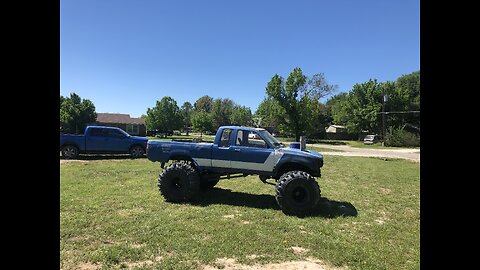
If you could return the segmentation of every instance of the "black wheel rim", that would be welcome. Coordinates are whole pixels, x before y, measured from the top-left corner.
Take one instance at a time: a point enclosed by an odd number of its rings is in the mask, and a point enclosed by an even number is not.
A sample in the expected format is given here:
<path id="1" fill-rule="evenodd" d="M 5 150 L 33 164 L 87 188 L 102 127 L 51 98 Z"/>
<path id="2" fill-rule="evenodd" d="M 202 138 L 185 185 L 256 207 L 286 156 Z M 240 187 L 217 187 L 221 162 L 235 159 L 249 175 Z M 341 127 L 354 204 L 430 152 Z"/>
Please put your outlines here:
<path id="1" fill-rule="evenodd" d="M 183 187 L 181 181 L 182 180 L 178 177 L 176 177 L 172 179 L 170 183 L 170 186 L 172 189 L 179 190 Z"/>
<path id="2" fill-rule="evenodd" d="M 76 154 L 76 149 L 73 147 L 66 147 L 63 152 L 64 156 L 67 157 L 74 157 Z"/>
<path id="3" fill-rule="evenodd" d="M 291 197 L 294 203 L 299 205 L 304 204 L 307 202 L 308 202 L 309 197 L 308 195 L 308 191 L 303 187 L 297 187 L 292 190 Z"/>

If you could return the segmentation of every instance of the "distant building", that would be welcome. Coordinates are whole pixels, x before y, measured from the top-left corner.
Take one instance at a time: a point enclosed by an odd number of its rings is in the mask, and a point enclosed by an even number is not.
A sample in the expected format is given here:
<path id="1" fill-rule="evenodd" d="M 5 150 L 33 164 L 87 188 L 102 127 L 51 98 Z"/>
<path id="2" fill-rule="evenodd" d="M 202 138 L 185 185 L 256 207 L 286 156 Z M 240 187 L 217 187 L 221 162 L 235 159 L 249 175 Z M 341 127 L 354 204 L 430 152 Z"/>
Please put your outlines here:
<path id="1" fill-rule="evenodd" d="M 97 117 L 96 122 L 92 123 L 92 125 L 97 125 L 106 126 L 117 127 L 125 131 L 131 135 L 138 136 L 146 136 L 146 129 L 145 120 L 141 118 L 131 118 L 129 114 L 104 113 L 97 113 Z"/>
<path id="2" fill-rule="evenodd" d="M 345 126 L 337 125 L 330 125 L 330 126 L 326 128 L 326 132 L 329 133 L 347 133 L 347 131 Z"/>
<path id="3" fill-rule="evenodd" d="M 359 136 L 357 135 L 348 133 L 348 132 L 345 126 L 339 125 L 330 125 L 330 126 L 326 128 L 326 139 L 341 140 L 351 140 L 355 139 Z"/>

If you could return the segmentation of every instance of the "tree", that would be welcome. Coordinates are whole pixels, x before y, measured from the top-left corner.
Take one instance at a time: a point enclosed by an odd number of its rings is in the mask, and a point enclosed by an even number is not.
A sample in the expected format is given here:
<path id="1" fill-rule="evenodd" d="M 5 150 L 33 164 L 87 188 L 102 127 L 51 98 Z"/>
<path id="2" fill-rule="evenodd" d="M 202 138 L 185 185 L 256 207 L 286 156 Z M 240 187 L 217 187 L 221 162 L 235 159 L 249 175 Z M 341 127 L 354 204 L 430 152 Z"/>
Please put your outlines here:
<path id="1" fill-rule="evenodd" d="M 308 111 L 313 100 L 318 100 L 323 97 L 332 93 L 337 89 L 337 85 L 328 85 L 323 74 L 316 74 L 309 78 L 303 74 L 301 69 L 297 67 L 290 74 L 285 82 L 281 76 L 275 74 L 267 85 L 266 89 L 267 95 L 276 101 L 285 111 L 284 118 L 279 120 L 285 131 L 295 134 L 296 141 L 299 141 L 300 134 L 304 134 L 309 131 L 311 120 L 311 111 Z"/>
<path id="2" fill-rule="evenodd" d="M 70 97 L 66 97 L 60 96 L 60 128 L 61 132 L 70 133 L 83 133 L 85 128 L 88 124 L 96 121 L 97 115 L 95 111 L 95 107 L 93 103 L 88 99 L 83 99 L 75 93 L 71 93 Z"/>
<path id="3" fill-rule="evenodd" d="M 213 102 L 211 110 L 212 122 L 214 129 L 216 129 L 221 126 L 230 125 L 231 125 L 231 117 L 234 105 L 233 101 L 227 98 L 223 99 L 218 98 L 213 101 Z"/>
<path id="4" fill-rule="evenodd" d="M 202 111 L 194 112 L 192 115 L 192 125 L 194 130 L 199 131 L 201 132 L 201 136 L 203 136 L 203 132 L 208 131 L 213 131 L 212 118 L 210 114 L 206 112 L 201 110 Z"/>
<path id="5" fill-rule="evenodd" d="M 182 121 L 179 109 L 175 100 L 168 96 L 164 96 L 161 100 L 156 102 L 156 106 L 152 108 L 147 108 L 147 118 L 145 119 L 146 123 L 147 129 L 152 130 L 156 129 L 161 130 L 172 131 L 178 129 L 182 127 Z"/>
<path id="6" fill-rule="evenodd" d="M 195 111 L 203 111 L 209 113 L 211 111 L 213 103 L 213 98 L 207 95 L 204 95 L 195 102 L 194 105 Z"/>
<path id="7" fill-rule="evenodd" d="M 253 123 L 252 114 L 250 108 L 244 106 L 238 105 L 234 105 L 231 116 L 231 122 L 233 125 L 244 126 L 251 126 Z"/>
<path id="8" fill-rule="evenodd" d="M 364 130 L 371 132 L 381 133 L 381 117 L 379 117 L 379 112 L 381 112 L 382 104 L 382 87 L 387 87 L 387 85 L 378 83 L 376 79 L 374 80 L 371 79 L 367 82 L 353 85 L 353 88 L 342 102 L 336 102 L 332 107 L 334 122 L 338 124 L 342 124 L 346 125 L 348 131 L 352 133 L 360 133 Z"/>
<path id="9" fill-rule="evenodd" d="M 180 113 L 182 117 L 183 123 L 183 127 L 186 132 L 187 137 L 189 133 L 189 128 L 191 125 L 191 117 L 193 109 L 193 107 L 191 103 L 189 102 L 184 102 L 181 108 L 180 109 Z"/>
<path id="10" fill-rule="evenodd" d="M 283 127 L 281 127 L 282 122 L 281 120 L 285 118 L 284 114 L 286 114 L 284 110 L 277 101 L 270 97 L 267 97 L 260 103 L 255 113 L 255 117 L 260 119 L 258 125 L 262 127 L 269 127 L 273 128 L 277 130 L 283 130 Z"/>

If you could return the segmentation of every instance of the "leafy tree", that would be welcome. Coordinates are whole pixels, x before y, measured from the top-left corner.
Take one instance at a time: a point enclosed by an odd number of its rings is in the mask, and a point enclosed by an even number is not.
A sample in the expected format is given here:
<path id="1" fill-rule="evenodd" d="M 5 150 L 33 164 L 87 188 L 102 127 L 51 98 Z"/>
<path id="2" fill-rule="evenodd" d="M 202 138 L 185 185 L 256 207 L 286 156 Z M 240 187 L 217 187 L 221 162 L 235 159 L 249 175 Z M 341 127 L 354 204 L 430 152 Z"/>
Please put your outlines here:
<path id="1" fill-rule="evenodd" d="M 214 129 L 216 129 L 221 126 L 227 125 L 231 125 L 231 116 L 233 111 L 234 103 L 233 101 L 227 98 L 223 99 L 216 98 L 213 102 L 211 110 L 212 122 Z"/>
<path id="2" fill-rule="evenodd" d="M 209 113 L 210 113 L 211 110 L 213 105 L 213 98 L 207 95 L 204 95 L 195 102 L 194 105 L 195 111 L 203 111 Z"/>
<path id="3" fill-rule="evenodd" d="M 396 110 L 407 111 L 420 111 L 420 71 L 417 71 L 410 74 L 404 75 L 398 78 L 395 83 L 395 90 L 402 105 L 395 108 Z M 415 126 L 420 127 L 420 113 L 407 113 L 406 114 L 396 115 L 388 115 L 387 119 L 391 121 L 394 125 L 398 127 L 403 126 L 406 124 L 411 124 Z M 390 100 L 386 104 L 387 107 L 391 102 Z"/>
<path id="4" fill-rule="evenodd" d="M 203 132 L 207 131 L 211 131 L 213 130 L 212 119 L 212 115 L 202 110 L 193 113 L 191 118 L 193 129 L 201 132 L 201 136 L 203 136 Z"/>
<path id="5" fill-rule="evenodd" d="M 238 105 L 234 105 L 231 116 L 231 122 L 233 125 L 246 126 L 250 126 L 253 124 L 252 113 L 250 109 L 250 108 L 244 106 Z"/>
<path id="6" fill-rule="evenodd" d="M 156 102 L 156 106 L 152 108 L 147 108 L 147 118 L 145 119 L 146 123 L 147 129 L 152 130 L 156 129 L 163 130 L 168 130 L 170 131 L 181 128 L 183 126 L 179 109 L 175 100 L 169 96 L 164 96 L 161 100 Z"/>
<path id="7" fill-rule="evenodd" d="M 308 132 L 311 127 L 311 111 L 309 111 L 313 100 L 318 100 L 323 97 L 332 93 L 337 89 L 337 85 L 328 85 L 323 74 L 316 74 L 309 78 L 303 74 L 301 69 L 297 67 L 290 74 L 286 81 L 280 76 L 275 74 L 267 85 L 266 90 L 268 96 L 278 102 L 279 106 L 283 108 L 285 112 L 285 118 L 279 119 L 285 131 L 295 134 L 296 141 L 299 141 L 300 135 Z"/>
<path id="8" fill-rule="evenodd" d="M 342 123 L 346 125 L 348 131 L 354 133 L 361 133 L 363 129 L 372 132 L 381 132 L 380 127 L 380 118 L 378 114 L 381 110 L 382 99 L 380 86 L 377 80 L 370 80 L 367 82 L 353 85 L 353 88 L 344 102 L 335 104 L 332 109 L 334 111 L 338 113 L 334 118 L 335 123 Z"/>
<path id="9" fill-rule="evenodd" d="M 353 89 L 348 93 L 338 95 L 327 101 L 334 123 L 346 125 L 348 130 L 353 133 L 359 133 L 363 130 L 367 130 L 370 132 L 381 133 L 382 123 L 382 115 L 381 115 L 383 98 L 382 91 L 388 98 L 385 104 L 385 112 L 406 112 L 404 113 L 393 113 L 385 115 L 386 129 L 393 127 L 396 129 L 400 129 L 407 125 L 420 126 L 420 117 L 418 113 L 411 113 L 411 111 L 420 111 L 420 72 L 418 71 L 410 74 L 401 76 L 394 82 L 389 81 L 378 83 L 377 80 L 370 80 L 364 83 L 354 85 Z"/>
<path id="10" fill-rule="evenodd" d="M 259 119 L 258 126 L 265 127 L 271 127 L 278 130 L 284 129 L 281 127 L 282 122 L 281 120 L 285 118 L 285 112 L 283 108 L 279 105 L 278 101 L 277 101 L 270 97 L 267 97 L 260 103 L 255 113 L 255 117 Z"/>
<path id="11" fill-rule="evenodd" d="M 70 133 L 83 133 L 86 126 L 91 123 L 95 122 L 97 115 L 95 111 L 95 107 L 93 103 L 88 99 L 83 99 L 75 93 L 71 93 L 69 97 L 60 96 L 60 128 L 61 132 Z"/>
<path id="12" fill-rule="evenodd" d="M 191 117 L 193 109 L 193 107 L 191 103 L 189 102 L 184 102 L 181 108 L 180 107 L 180 112 L 182 117 L 183 123 L 183 127 L 185 131 L 186 129 L 186 134 L 188 137 L 189 132 L 189 128 L 191 125 Z"/>

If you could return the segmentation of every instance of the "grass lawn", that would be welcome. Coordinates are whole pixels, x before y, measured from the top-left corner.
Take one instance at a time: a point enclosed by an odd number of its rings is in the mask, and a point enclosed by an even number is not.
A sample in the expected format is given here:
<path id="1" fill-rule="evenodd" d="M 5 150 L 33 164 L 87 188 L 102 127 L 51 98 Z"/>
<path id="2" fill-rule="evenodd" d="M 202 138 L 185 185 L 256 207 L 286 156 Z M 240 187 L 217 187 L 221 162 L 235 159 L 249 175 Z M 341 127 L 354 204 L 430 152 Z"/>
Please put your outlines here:
<path id="1" fill-rule="evenodd" d="M 197 269 L 204 265 L 224 267 L 215 260 L 221 258 L 232 258 L 243 264 L 262 264 L 314 258 L 324 261 L 333 266 L 345 266 L 351 269 L 420 269 L 420 175 L 419 164 L 404 160 L 385 160 L 375 158 L 326 156 L 322 177 L 318 178 L 324 199 L 318 212 L 313 216 L 302 218 L 284 215 L 276 205 L 273 185 L 264 184 L 254 176 L 220 181 L 216 188 L 202 193 L 195 202 L 184 204 L 165 203 L 157 188 L 157 177 L 161 166 L 144 159 L 124 159 L 77 161 L 60 163 L 60 257 L 61 269 Z"/>

